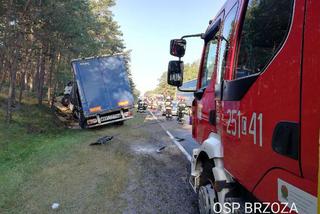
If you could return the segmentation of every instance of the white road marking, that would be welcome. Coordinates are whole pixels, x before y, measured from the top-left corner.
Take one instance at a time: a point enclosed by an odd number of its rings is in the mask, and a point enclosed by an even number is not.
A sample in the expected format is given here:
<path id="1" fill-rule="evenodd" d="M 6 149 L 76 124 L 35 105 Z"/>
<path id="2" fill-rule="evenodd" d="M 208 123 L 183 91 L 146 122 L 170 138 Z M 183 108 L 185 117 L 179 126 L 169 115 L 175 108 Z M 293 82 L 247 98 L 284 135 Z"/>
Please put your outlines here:
<path id="1" fill-rule="evenodd" d="M 149 110 L 147 111 L 151 114 L 153 118 L 159 122 L 159 124 L 162 128 L 167 134 L 173 142 L 186 157 L 189 161 L 190 163 L 191 161 L 191 156 L 184 148 L 175 138 L 163 125 L 164 124 L 161 124 L 157 117 Z"/>

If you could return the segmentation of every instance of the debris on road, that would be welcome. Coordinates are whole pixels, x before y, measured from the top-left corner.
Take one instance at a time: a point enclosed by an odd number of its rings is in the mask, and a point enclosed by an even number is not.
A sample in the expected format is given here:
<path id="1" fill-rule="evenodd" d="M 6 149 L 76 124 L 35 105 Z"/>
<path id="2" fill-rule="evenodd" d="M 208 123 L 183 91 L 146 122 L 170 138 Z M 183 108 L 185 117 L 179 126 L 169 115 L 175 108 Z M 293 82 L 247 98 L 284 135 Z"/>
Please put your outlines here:
<path id="1" fill-rule="evenodd" d="M 103 145 L 112 140 L 113 138 L 113 136 L 105 136 L 100 138 L 95 142 L 91 143 L 90 146 L 97 145 Z"/>
<path id="2" fill-rule="evenodd" d="M 51 206 L 51 207 L 53 210 L 58 209 L 60 205 L 58 204 L 60 203 L 53 203 Z"/>
<path id="3" fill-rule="evenodd" d="M 183 138 L 175 137 L 175 140 L 179 142 L 186 140 Z"/>
<path id="4" fill-rule="evenodd" d="M 166 148 L 166 146 L 164 146 L 160 147 L 158 150 L 157 148 L 157 153 L 162 153 L 160 152 Z"/>

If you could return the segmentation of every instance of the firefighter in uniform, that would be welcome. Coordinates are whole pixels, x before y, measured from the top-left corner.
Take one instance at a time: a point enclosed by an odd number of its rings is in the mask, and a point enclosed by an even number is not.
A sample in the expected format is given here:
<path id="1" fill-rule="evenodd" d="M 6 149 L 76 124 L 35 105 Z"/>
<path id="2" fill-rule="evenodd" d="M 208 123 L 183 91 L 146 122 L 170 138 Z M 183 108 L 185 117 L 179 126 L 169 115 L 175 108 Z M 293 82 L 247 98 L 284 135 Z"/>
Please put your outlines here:
<path id="1" fill-rule="evenodd" d="M 165 104 L 164 102 L 165 106 L 165 113 L 166 119 L 172 119 L 172 103 L 171 98 L 169 95 L 166 99 Z"/>
<path id="2" fill-rule="evenodd" d="M 181 98 L 178 104 L 178 112 L 177 116 L 178 114 L 177 120 L 179 123 L 183 123 L 184 119 L 184 117 L 187 105 L 184 99 L 182 98 Z"/>

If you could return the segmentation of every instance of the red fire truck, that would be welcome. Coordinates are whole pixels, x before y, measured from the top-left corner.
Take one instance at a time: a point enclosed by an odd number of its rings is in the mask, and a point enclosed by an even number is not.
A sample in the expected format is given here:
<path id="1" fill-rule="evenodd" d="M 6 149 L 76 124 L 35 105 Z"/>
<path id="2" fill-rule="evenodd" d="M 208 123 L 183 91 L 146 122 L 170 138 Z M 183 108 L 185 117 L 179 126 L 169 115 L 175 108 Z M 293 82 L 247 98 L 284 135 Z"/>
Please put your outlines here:
<path id="1" fill-rule="evenodd" d="M 183 63 L 181 59 L 186 51 L 186 37 L 200 37 L 205 42 L 198 77 L 197 87 L 194 93 L 195 98 L 192 104 L 193 116 L 193 137 L 201 146 L 193 151 L 191 167 L 191 183 L 199 198 L 199 208 L 201 213 L 214 213 L 213 207 L 215 203 L 223 203 L 233 201 L 239 201 L 248 195 L 261 202 L 280 203 L 296 206 L 298 213 L 309 214 L 317 214 L 319 175 L 320 95 L 320 22 L 320 1 L 310 0 L 228 0 L 214 19 L 210 23 L 204 34 L 189 35 L 170 41 L 170 54 L 180 59 L 168 62 L 168 84 L 180 87 L 183 82 Z"/>

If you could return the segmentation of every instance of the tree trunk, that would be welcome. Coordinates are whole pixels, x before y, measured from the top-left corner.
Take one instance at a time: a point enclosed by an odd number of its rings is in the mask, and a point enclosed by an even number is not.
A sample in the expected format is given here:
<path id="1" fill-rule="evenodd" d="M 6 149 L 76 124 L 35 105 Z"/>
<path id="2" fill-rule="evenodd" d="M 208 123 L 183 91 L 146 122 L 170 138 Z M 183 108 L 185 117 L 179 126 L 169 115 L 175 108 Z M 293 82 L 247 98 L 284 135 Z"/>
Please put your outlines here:
<path id="1" fill-rule="evenodd" d="M 25 84 L 26 70 L 24 70 L 21 75 L 20 84 L 19 100 L 19 101 L 20 106 L 22 102 L 23 93 L 25 89 Z"/>
<path id="2" fill-rule="evenodd" d="M 4 78 L 2 77 L 6 75 L 4 69 L 4 64 L 5 62 L 4 57 L 3 50 L 0 50 L 1 51 L 0 56 L 0 77 L 2 78 L 0 78 L 1 80 Z M 0 92 L 1 90 L 1 85 L 2 81 L 0 81 Z"/>
<path id="3" fill-rule="evenodd" d="M 58 76 L 59 70 L 57 69 L 59 66 L 61 62 L 61 52 L 58 52 L 56 56 L 55 55 L 56 59 L 55 59 L 57 66 L 55 66 L 54 75 L 53 91 L 51 101 L 51 108 L 53 108 L 54 102 L 56 97 L 58 86 Z"/>
<path id="4" fill-rule="evenodd" d="M 6 68 L 8 57 L 7 55 L 8 51 L 8 50 L 5 46 L 2 51 L 1 63 L 1 67 L 0 71 L 2 74 L 0 82 L 0 93 L 2 89 L 7 77 L 7 66 Z M 3 42 L 6 44 L 8 42 L 7 39 L 8 39 L 7 36 L 8 33 L 6 32 L 4 32 Z"/>
<path id="5" fill-rule="evenodd" d="M 12 110 L 15 104 L 15 92 L 16 82 L 17 64 L 17 59 L 18 55 L 17 54 L 18 50 L 16 48 L 13 52 L 13 57 L 12 64 L 9 71 L 10 75 L 9 87 L 7 104 L 6 121 L 9 124 L 11 122 L 12 118 Z"/>
<path id="6" fill-rule="evenodd" d="M 32 78 L 31 79 L 32 84 L 31 91 L 37 90 L 35 91 L 38 92 L 39 77 L 40 69 L 41 56 L 42 52 L 41 50 L 37 50 L 37 60 L 36 67 L 34 72 L 35 72 Z"/>
<path id="7" fill-rule="evenodd" d="M 7 73 L 4 69 L 3 72 L 0 82 L 0 93 L 2 90 L 3 86 L 5 83 L 7 77 Z"/>
<path id="8" fill-rule="evenodd" d="M 42 52 L 41 60 L 40 65 L 39 76 L 39 80 L 37 93 L 38 103 L 40 105 L 42 105 L 43 99 L 43 90 L 44 84 L 45 72 L 46 58 L 45 54 L 46 56 L 46 52 L 45 48 Z"/>
<path id="9" fill-rule="evenodd" d="M 50 106 L 50 103 L 52 99 L 53 85 L 52 83 L 53 73 L 55 69 L 55 65 L 56 59 L 55 53 L 54 52 L 51 56 L 51 64 L 49 70 L 48 85 L 48 89 L 47 93 L 48 97 L 48 103 Z"/>
<path id="10" fill-rule="evenodd" d="M 20 84 L 19 102 L 20 105 L 22 103 L 23 93 L 25 91 L 27 82 L 27 72 L 31 67 L 32 55 L 31 50 L 26 49 L 26 57 L 25 64 L 23 66 L 23 70 L 21 75 Z"/>

